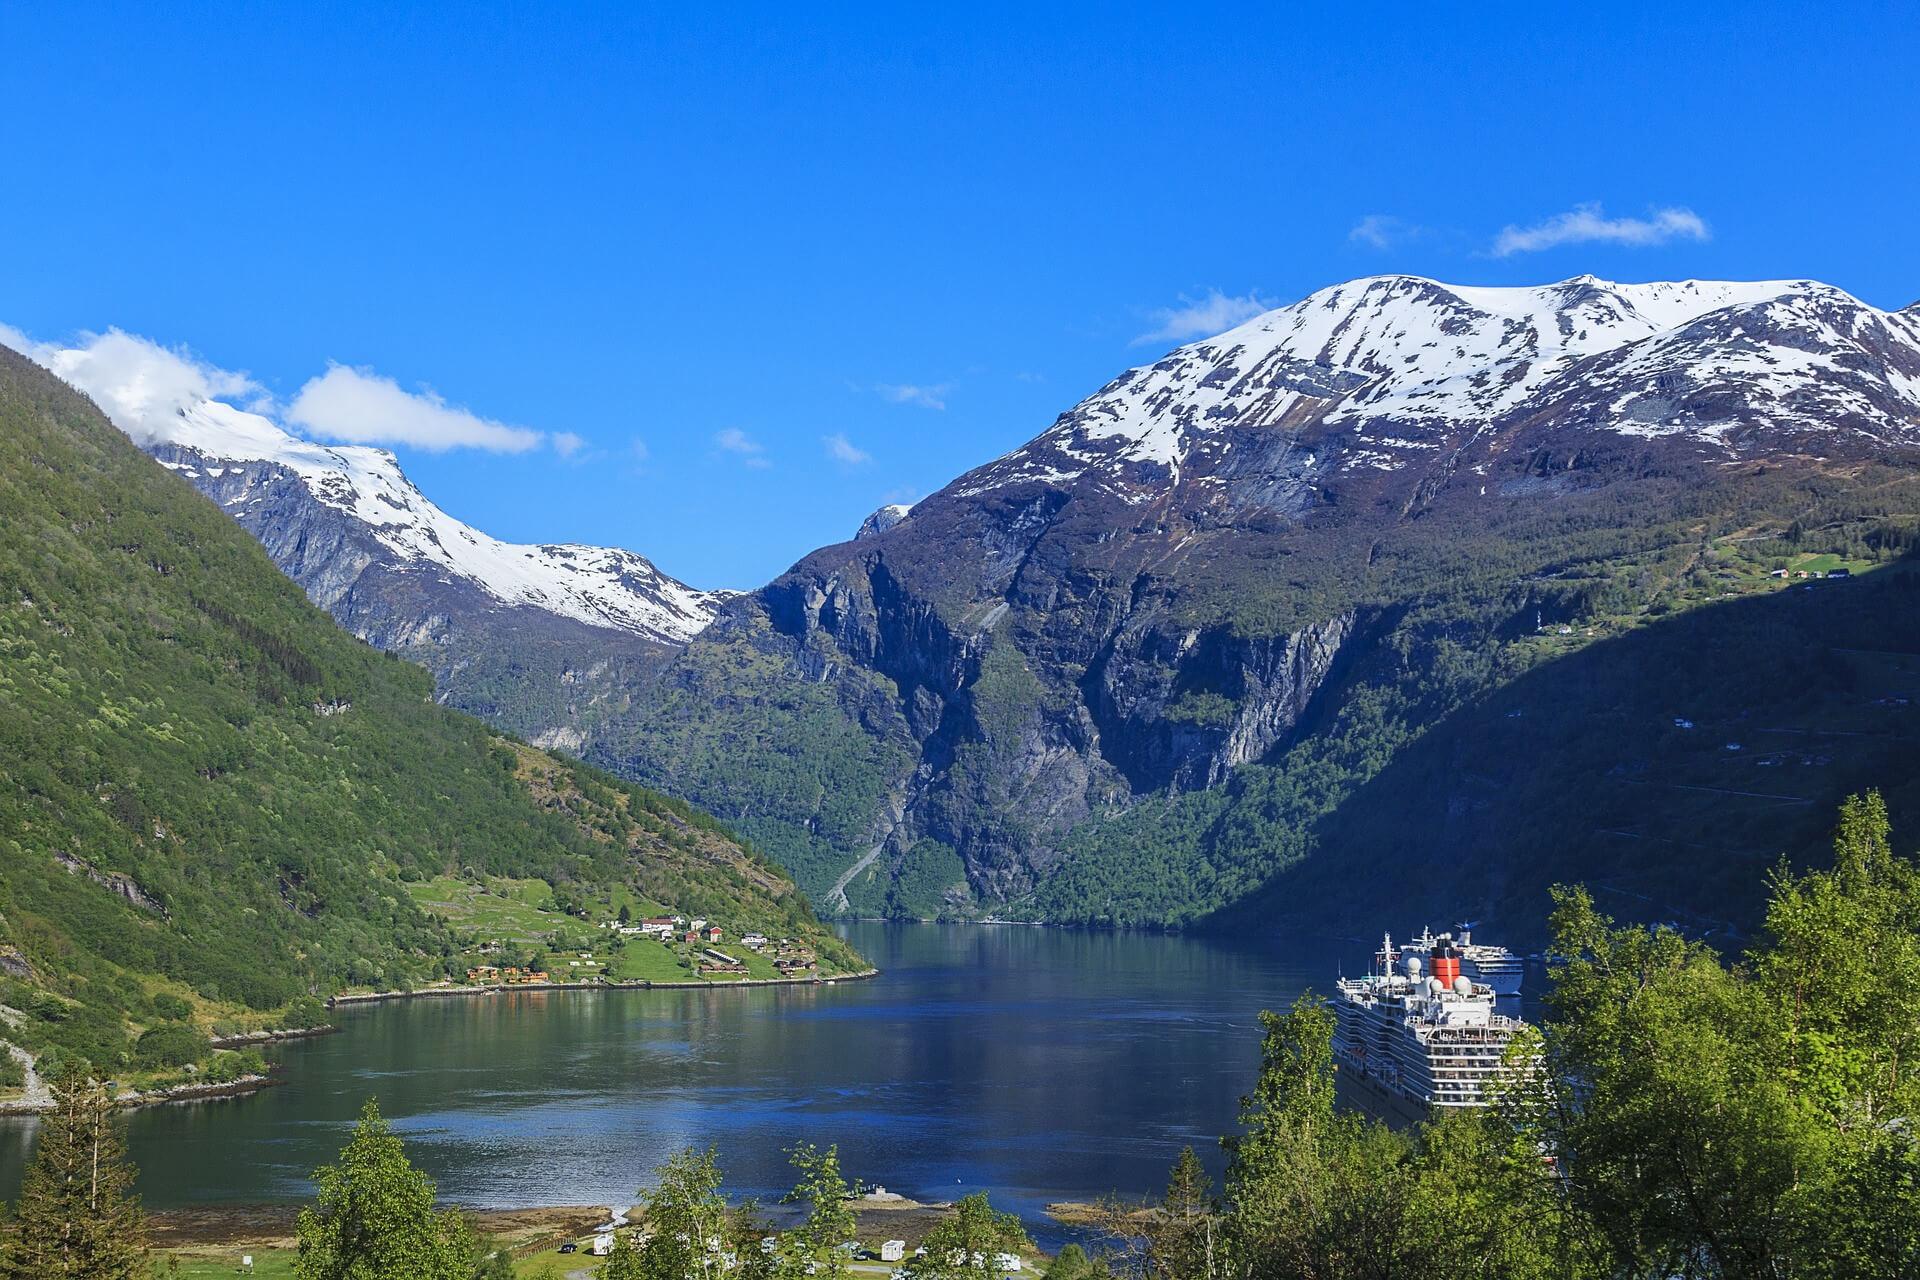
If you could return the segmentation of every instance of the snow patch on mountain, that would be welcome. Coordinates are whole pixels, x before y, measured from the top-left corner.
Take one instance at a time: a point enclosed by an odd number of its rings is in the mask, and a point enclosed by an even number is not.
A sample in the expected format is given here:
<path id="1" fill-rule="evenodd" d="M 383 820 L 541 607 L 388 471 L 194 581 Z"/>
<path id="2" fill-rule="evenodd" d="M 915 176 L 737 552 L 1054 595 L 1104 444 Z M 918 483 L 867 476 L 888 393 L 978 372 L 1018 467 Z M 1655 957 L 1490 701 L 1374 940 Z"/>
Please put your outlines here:
<path id="1" fill-rule="evenodd" d="M 503 603 L 537 608 L 593 626 L 611 628 L 670 643 L 683 643 L 711 622 L 724 595 L 695 590 L 659 571 L 645 558 L 623 549 L 573 544 L 520 545 L 500 541 L 446 514 L 412 485 L 389 450 L 371 447 L 323 445 L 295 438 L 268 419 L 209 398 L 183 406 L 171 419 L 147 422 L 147 448 L 177 444 L 196 460 L 165 463 L 192 478 L 196 468 L 216 477 L 234 463 L 268 463 L 293 471 L 319 501 L 363 523 L 403 563 L 470 581 Z M 229 499 L 229 507 L 240 508 L 255 498 L 245 494 Z"/>
<path id="2" fill-rule="evenodd" d="M 1197 449 L 1225 449 L 1223 427 L 1296 431 L 1309 425 L 1345 436 L 1336 469 L 1393 469 L 1410 453 L 1460 447 L 1481 432 L 1545 403 L 1573 405 L 1581 388 L 1617 390 L 1616 413 L 1598 420 L 1583 410 L 1583 424 L 1628 435 L 1683 435 L 1723 448 L 1769 425 L 1803 435 L 1841 425 L 1885 440 L 1920 440 L 1920 324 L 1913 311 L 1882 312 L 1830 286 L 1811 281 L 1612 283 L 1590 276 L 1527 288 L 1461 287 L 1412 276 L 1382 276 L 1338 284 L 1122 374 L 1027 445 L 964 478 L 952 493 L 964 498 L 1023 481 L 1068 486 L 1089 477 L 1138 502 L 1177 484 Z"/>
<path id="3" fill-rule="evenodd" d="M 877 536 L 898 525 L 911 514 L 912 504 L 891 503 L 880 507 L 866 518 L 855 533 L 855 541 Z"/>

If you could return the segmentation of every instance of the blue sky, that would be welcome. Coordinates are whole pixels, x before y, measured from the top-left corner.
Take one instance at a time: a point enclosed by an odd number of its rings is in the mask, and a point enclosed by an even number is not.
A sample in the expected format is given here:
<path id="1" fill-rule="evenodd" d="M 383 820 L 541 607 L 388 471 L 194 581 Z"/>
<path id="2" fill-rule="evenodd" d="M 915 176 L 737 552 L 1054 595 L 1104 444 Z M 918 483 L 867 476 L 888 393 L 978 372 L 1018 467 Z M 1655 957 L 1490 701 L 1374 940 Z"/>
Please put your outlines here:
<path id="1" fill-rule="evenodd" d="M 337 363 L 381 396 L 388 381 L 540 438 L 528 449 L 396 447 L 411 476 L 446 509 L 504 538 L 628 545 L 698 586 L 755 586 L 884 502 L 917 496 L 1037 433 L 1082 395 L 1204 325 L 1356 275 L 1402 270 L 1462 283 L 1535 283 L 1589 271 L 1616 279 L 1811 276 L 1892 308 L 1920 299 L 1920 125 L 1912 92 L 1920 19 L 1904 5 L 1545 6 L 1424 4 L 1403 6 L 909 7 L 407 8 L 16 5 L 0 10 L 0 76 L 8 124 L 0 203 L 0 320 L 45 341 L 118 327 L 250 376 L 285 406 Z"/>

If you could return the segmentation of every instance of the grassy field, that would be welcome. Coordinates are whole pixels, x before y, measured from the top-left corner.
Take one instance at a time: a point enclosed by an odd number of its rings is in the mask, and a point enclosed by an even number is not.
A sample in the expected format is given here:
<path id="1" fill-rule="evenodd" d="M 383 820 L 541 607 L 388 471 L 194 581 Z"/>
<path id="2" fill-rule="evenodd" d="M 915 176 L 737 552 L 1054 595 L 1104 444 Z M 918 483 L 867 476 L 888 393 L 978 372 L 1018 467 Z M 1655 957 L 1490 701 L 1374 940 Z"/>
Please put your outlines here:
<path id="1" fill-rule="evenodd" d="M 169 1251 L 164 1255 L 178 1266 L 176 1274 L 183 1280 L 211 1280 L 215 1277 L 225 1278 L 246 1276 L 261 1280 L 293 1280 L 295 1251 L 285 1249 L 252 1250 L 253 1265 L 250 1269 L 240 1266 L 240 1259 L 250 1254 L 238 1248 L 218 1248 Z"/>
<path id="2" fill-rule="evenodd" d="M 163 1255 L 176 1264 L 179 1269 L 172 1274 L 183 1280 L 229 1280 L 236 1277 L 250 1277 L 254 1280 L 293 1280 L 296 1253 L 289 1249 L 253 1249 L 249 1252 L 238 1247 L 168 1251 Z M 571 1270 L 595 1264 L 583 1249 L 574 1255 L 560 1255 L 547 1248 L 515 1262 L 515 1274 L 523 1280 L 541 1280 L 548 1275 L 561 1276 Z M 239 1261 L 244 1255 L 253 1257 L 252 1268 L 243 1268 Z"/>
<path id="3" fill-rule="evenodd" d="M 459 928 L 469 929 L 498 940 L 525 943 L 537 942 L 566 919 L 552 909 L 552 891 L 544 880 L 489 877 L 483 886 L 445 875 L 408 884 L 407 891 L 417 905 Z"/>

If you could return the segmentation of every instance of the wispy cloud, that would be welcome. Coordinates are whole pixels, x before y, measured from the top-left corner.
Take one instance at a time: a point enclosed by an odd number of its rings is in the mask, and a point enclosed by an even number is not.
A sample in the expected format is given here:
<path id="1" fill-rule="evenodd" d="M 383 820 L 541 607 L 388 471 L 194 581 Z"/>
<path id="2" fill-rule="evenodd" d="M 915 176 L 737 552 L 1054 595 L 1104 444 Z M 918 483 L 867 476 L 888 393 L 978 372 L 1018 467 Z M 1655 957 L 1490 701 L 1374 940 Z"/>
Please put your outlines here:
<path id="1" fill-rule="evenodd" d="M 1254 293 L 1238 296 L 1223 295 L 1218 289 L 1210 289 L 1205 297 L 1195 300 L 1182 295 L 1179 306 L 1153 309 L 1149 314 L 1156 324 L 1155 328 L 1134 338 L 1130 345 L 1181 341 L 1191 338 L 1212 335 L 1234 327 L 1270 309 L 1272 304 L 1263 301 Z"/>
<path id="2" fill-rule="evenodd" d="M 587 442 L 584 437 L 570 431 L 556 432 L 550 438 L 550 442 L 555 452 L 564 459 L 571 460 L 584 448 Z"/>
<path id="3" fill-rule="evenodd" d="M 336 364 L 301 388 L 287 410 L 287 420 L 322 438 L 353 443 L 405 445 L 432 451 L 471 447 L 493 452 L 522 453 L 541 445 L 543 433 L 489 419 L 447 402 L 430 388 L 410 393 L 392 379 L 369 370 Z"/>
<path id="4" fill-rule="evenodd" d="M 1384 250 L 1421 237 L 1427 229 L 1397 216 L 1382 214 L 1368 214 L 1348 231 L 1348 241 L 1378 250 Z"/>
<path id="5" fill-rule="evenodd" d="M 1652 210 L 1647 218 L 1606 218 L 1600 203 L 1586 203 L 1529 226 L 1507 225 L 1495 239 L 1491 251 L 1496 258 L 1545 250 L 1569 244 L 1607 243 L 1630 247 L 1654 247 L 1676 240 L 1706 241 L 1712 236 L 1708 224 L 1689 208 L 1671 207 Z"/>
<path id="6" fill-rule="evenodd" d="M 714 435 L 714 443 L 720 450 L 738 458 L 742 464 L 751 468 L 762 469 L 770 467 L 772 462 L 764 456 L 764 447 L 739 428 L 725 428 Z"/>
<path id="7" fill-rule="evenodd" d="M 875 384 L 874 391 L 884 399 L 897 404 L 906 404 L 934 410 L 943 410 L 947 407 L 946 398 L 953 388 L 952 383 L 926 384 L 883 384 Z"/>
<path id="8" fill-rule="evenodd" d="M 828 456 L 838 462 L 854 467 L 872 461 L 871 454 L 854 445 L 844 433 L 835 433 L 822 437 L 822 442 Z"/>

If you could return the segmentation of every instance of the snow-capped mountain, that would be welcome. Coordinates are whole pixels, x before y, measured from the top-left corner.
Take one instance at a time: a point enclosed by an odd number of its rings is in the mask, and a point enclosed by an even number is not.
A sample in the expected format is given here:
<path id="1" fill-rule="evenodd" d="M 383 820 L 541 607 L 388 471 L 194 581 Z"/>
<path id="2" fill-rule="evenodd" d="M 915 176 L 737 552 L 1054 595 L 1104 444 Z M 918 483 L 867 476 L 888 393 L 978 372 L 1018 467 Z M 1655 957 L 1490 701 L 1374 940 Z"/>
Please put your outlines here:
<path id="1" fill-rule="evenodd" d="M 1028 480 L 1064 487 L 1087 477 L 1143 502 L 1193 470 L 1218 471 L 1235 433 L 1257 428 L 1337 451 L 1318 471 L 1395 470 L 1450 453 L 1501 429 L 1562 425 L 1689 441 L 1728 458 L 1766 448 L 1818 454 L 1871 441 L 1902 445 L 1920 440 L 1920 313 L 1883 311 L 1814 281 L 1613 283 L 1587 276 L 1529 289 L 1461 287 L 1408 276 L 1384 276 L 1333 286 L 1125 373 L 1064 415 L 1039 438 L 958 482 L 961 497 Z"/>
<path id="2" fill-rule="evenodd" d="M 357 446 L 328 446 L 297 439 L 264 417 L 209 399 L 182 408 L 171 420 L 151 427 L 145 446 L 166 465 L 184 475 L 249 527 L 273 521 L 290 485 L 299 485 L 314 502 L 363 527 L 389 571 L 478 590 L 500 605 L 533 608 L 589 626 L 623 632 L 664 644 L 682 644 L 711 621 L 718 599 L 667 576 L 640 555 L 622 549 L 571 544 L 518 545 L 500 541 L 448 515 L 416 488 L 388 450 Z M 353 583 L 336 572 L 314 594 L 317 603 L 329 608 Z"/>
<path id="3" fill-rule="evenodd" d="M 915 881 L 929 847 L 957 853 L 979 898 L 1005 901 L 1040 892 L 1070 855 L 1066 832 L 1145 797 L 1211 787 L 1331 725 L 1353 734 L 1334 752 L 1390 752 L 1398 727 L 1374 742 L 1367 715 L 1420 725 L 1429 666 L 1461 681 L 1460 652 L 1489 663 L 1497 638 L 1542 615 L 1580 618 L 1578 601 L 1630 600 L 1653 616 L 1664 565 L 1699 563 L 1702 529 L 1749 528 L 1778 539 L 1810 510 L 1911 510 L 1852 495 L 1878 483 L 1897 493 L 1920 475 L 1920 309 L 1884 311 L 1816 281 L 1613 284 L 1589 276 L 1531 288 L 1478 288 L 1394 275 L 1339 284 L 1117 376 L 1020 448 L 961 476 L 897 520 L 878 512 L 854 540 L 821 549 L 734 606 L 675 658 L 662 685 L 673 697 L 636 710 L 628 767 L 725 815 L 756 822 L 756 838 L 807 868 L 828 865 L 822 843 Z M 1216 866 L 1193 866 L 1165 885 L 1211 884 Z M 1125 894 L 1089 870 L 1086 893 Z M 1244 855 L 1227 828 L 1221 865 Z"/>

